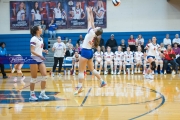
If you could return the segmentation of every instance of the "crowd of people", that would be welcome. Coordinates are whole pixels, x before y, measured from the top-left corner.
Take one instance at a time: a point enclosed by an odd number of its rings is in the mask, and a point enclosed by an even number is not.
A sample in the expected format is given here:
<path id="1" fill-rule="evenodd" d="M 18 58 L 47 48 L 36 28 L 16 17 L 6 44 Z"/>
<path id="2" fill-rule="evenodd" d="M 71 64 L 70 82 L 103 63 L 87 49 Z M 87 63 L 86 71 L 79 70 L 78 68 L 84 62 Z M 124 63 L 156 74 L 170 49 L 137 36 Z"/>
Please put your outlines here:
<path id="1" fill-rule="evenodd" d="M 102 69 L 104 74 L 108 74 L 108 69 L 107 67 L 109 64 L 110 68 L 111 74 L 121 74 L 122 71 L 124 75 L 125 74 L 128 74 L 141 73 L 141 69 L 143 74 L 145 74 L 146 69 L 148 64 L 150 64 L 147 59 L 148 55 L 148 51 L 156 52 L 155 58 L 154 58 L 156 65 L 156 67 L 154 71 L 153 69 L 153 74 L 167 74 L 168 64 L 170 63 L 172 67 L 171 72 L 172 74 L 176 74 L 178 70 L 178 66 L 180 63 L 180 39 L 178 34 L 176 34 L 174 39 L 171 41 L 168 34 L 167 34 L 162 43 L 158 44 L 155 39 L 153 42 L 153 39 L 149 39 L 147 44 L 145 45 L 143 36 L 142 35 L 138 35 L 137 39 L 134 39 L 133 35 L 132 34 L 128 40 L 128 44 L 126 47 L 125 41 L 123 38 L 118 46 L 113 34 L 111 34 L 110 39 L 108 39 L 106 43 L 104 43 L 104 39 L 100 37 L 100 43 L 97 49 L 93 49 L 94 53 L 93 62 L 94 60 L 94 66 L 97 71 L 99 65 L 99 73 L 101 73 Z M 75 47 L 73 47 L 73 45 L 70 39 L 66 44 L 66 52 L 65 56 L 68 57 L 73 57 L 73 64 L 72 69 L 74 69 L 74 71 L 73 75 L 75 75 L 76 69 L 74 68 L 78 67 L 78 61 L 81 53 L 81 49 L 83 41 L 84 40 L 82 35 L 80 35 L 79 38 L 76 43 Z M 151 44 L 158 47 L 158 49 L 150 50 L 147 46 Z"/>

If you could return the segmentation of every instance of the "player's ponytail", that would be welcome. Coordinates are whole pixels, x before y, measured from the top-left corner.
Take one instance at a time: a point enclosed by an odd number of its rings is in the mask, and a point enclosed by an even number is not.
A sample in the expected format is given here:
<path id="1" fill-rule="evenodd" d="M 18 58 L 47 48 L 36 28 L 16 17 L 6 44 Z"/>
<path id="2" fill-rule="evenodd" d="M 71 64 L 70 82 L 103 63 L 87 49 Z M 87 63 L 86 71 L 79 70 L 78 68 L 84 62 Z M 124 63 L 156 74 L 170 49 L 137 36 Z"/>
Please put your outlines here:
<path id="1" fill-rule="evenodd" d="M 39 30 L 39 26 L 33 26 L 32 28 L 31 26 L 30 33 L 32 36 L 35 36 L 37 31 Z"/>
<path id="2" fill-rule="evenodd" d="M 97 48 L 98 47 L 100 42 L 100 38 L 96 36 L 94 38 L 94 48 Z"/>

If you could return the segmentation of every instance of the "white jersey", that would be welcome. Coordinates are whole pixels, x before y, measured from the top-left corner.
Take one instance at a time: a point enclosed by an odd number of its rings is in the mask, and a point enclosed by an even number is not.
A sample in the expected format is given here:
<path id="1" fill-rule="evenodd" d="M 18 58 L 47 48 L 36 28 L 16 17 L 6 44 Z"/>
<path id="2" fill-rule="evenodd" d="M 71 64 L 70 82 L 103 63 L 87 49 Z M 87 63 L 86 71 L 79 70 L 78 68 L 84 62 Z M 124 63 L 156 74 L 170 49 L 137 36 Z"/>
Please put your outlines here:
<path id="1" fill-rule="evenodd" d="M 22 16 L 25 15 L 25 10 L 23 9 L 17 12 L 17 21 L 22 21 L 22 19 L 23 21 Z"/>
<path id="2" fill-rule="evenodd" d="M 101 61 L 102 60 L 103 52 L 98 52 L 97 50 L 94 54 L 94 55 L 98 61 Z"/>
<path id="3" fill-rule="evenodd" d="M 124 53 L 124 57 L 125 61 L 133 61 L 133 54 L 130 50 L 129 54 L 126 50 Z"/>
<path id="4" fill-rule="evenodd" d="M 34 9 L 32 9 L 31 12 L 31 14 L 35 15 L 34 16 L 34 20 L 41 20 L 41 15 L 39 10 L 36 10 L 36 13 Z"/>
<path id="5" fill-rule="evenodd" d="M 42 38 L 39 38 L 35 36 L 33 36 L 30 41 L 30 45 L 35 47 L 35 53 L 37 53 L 37 54 L 42 56 L 43 49 L 44 45 L 43 40 Z M 41 62 L 44 60 L 39 59 L 41 58 L 35 57 L 34 58 L 37 62 Z M 37 56 L 35 55 L 31 53 L 31 56 Z"/>
<path id="6" fill-rule="evenodd" d="M 83 9 L 77 9 L 74 7 L 72 7 L 72 8 L 74 15 L 73 19 L 81 19 L 81 14 L 83 13 Z"/>
<path id="7" fill-rule="evenodd" d="M 111 53 L 106 52 L 105 51 L 104 56 L 106 59 L 106 61 L 110 61 L 113 60 L 114 55 L 112 51 Z"/>
<path id="8" fill-rule="evenodd" d="M 135 52 L 135 54 L 134 55 L 136 60 L 142 60 L 143 54 L 142 52 Z"/>
<path id="9" fill-rule="evenodd" d="M 94 31 L 93 28 L 89 28 L 88 31 L 88 32 L 85 37 L 82 45 L 82 48 L 88 49 L 92 49 L 92 47 L 94 40 L 95 35 L 96 36 Z"/>
<path id="10" fill-rule="evenodd" d="M 148 48 L 147 55 L 148 56 L 156 56 L 158 49 L 159 48 L 160 48 L 159 44 L 154 45 L 153 43 L 149 43 L 149 45 L 148 43 L 146 47 Z"/>
<path id="11" fill-rule="evenodd" d="M 100 17 L 97 15 L 96 14 L 96 19 L 103 19 L 104 17 L 105 11 L 103 7 L 102 7 L 98 10 L 97 14 L 98 12 L 98 14 L 102 12 L 102 15 Z"/>
<path id="12" fill-rule="evenodd" d="M 62 14 L 60 9 L 58 8 L 54 8 L 54 12 L 53 10 L 55 17 L 56 18 L 62 18 Z"/>
<path id="13" fill-rule="evenodd" d="M 74 61 L 75 59 L 75 62 L 79 62 L 79 60 L 81 56 L 79 53 L 77 58 L 74 53 L 73 58 Z"/>
<path id="14" fill-rule="evenodd" d="M 124 54 L 121 50 L 121 52 L 117 51 L 115 53 L 115 59 L 113 60 L 120 61 L 124 60 Z"/>

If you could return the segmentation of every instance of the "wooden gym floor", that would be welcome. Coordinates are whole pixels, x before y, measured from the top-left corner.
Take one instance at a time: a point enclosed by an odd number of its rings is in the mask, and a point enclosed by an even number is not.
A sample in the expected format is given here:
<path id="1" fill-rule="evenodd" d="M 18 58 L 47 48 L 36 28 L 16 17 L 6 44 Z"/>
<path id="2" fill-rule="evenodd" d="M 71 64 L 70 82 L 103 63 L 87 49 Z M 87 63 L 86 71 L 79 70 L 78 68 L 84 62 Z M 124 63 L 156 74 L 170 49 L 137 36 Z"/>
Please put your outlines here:
<path id="1" fill-rule="evenodd" d="M 16 83 L 13 82 L 13 77 L 5 80 L 0 79 L 0 120 L 126 120 L 130 119 L 147 120 L 180 120 L 180 77 L 178 74 L 174 76 L 170 75 L 155 75 L 155 80 L 145 80 L 143 75 L 110 75 L 102 76 L 107 82 L 107 86 L 103 88 L 99 88 L 99 84 L 97 80 L 94 76 L 87 75 L 84 84 L 84 91 L 78 96 L 73 96 L 74 89 L 78 82 L 77 79 L 77 75 L 75 76 L 67 75 L 60 78 L 58 77 L 53 78 L 49 77 L 47 83 L 46 94 L 50 96 L 50 101 L 44 101 L 40 100 L 36 102 L 29 101 L 29 84 L 30 78 L 29 73 L 25 73 L 26 78 L 23 85 L 20 82 L 20 80 Z M 39 95 L 40 89 L 40 78 L 39 76 L 35 88 L 37 97 Z"/>

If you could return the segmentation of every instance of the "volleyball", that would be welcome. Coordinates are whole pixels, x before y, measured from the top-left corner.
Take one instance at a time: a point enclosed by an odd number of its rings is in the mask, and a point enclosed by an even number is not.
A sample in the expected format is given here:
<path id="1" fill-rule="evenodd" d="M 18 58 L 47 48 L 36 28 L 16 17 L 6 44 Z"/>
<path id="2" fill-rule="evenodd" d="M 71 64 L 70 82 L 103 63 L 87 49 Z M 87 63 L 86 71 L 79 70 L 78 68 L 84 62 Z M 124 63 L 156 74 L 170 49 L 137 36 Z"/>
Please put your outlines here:
<path id="1" fill-rule="evenodd" d="M 121 0 L 112 0 L 113 5 L 115 6 L 119 6 L 121 4 Z"/>

